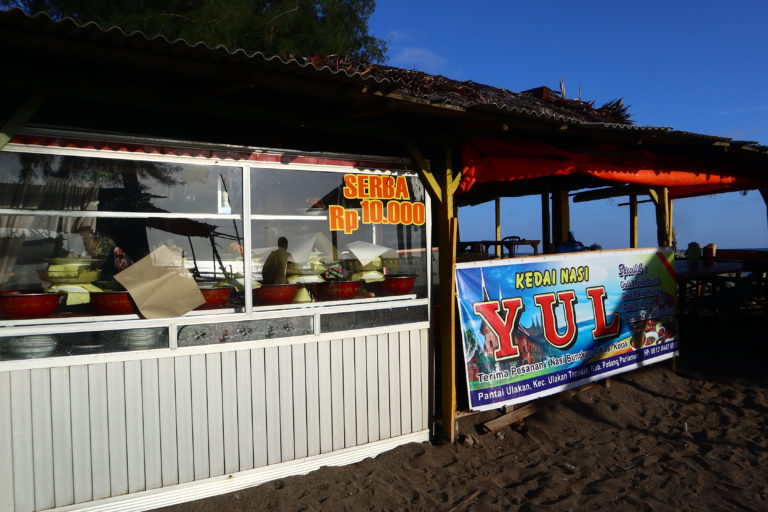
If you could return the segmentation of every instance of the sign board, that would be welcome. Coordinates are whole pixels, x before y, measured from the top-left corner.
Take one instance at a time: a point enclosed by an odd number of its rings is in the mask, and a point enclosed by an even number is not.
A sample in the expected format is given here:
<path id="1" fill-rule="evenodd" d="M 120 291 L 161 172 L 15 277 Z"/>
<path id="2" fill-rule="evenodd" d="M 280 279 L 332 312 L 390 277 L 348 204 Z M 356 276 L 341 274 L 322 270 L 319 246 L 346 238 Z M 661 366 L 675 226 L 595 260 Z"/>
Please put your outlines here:
<path id="1" fill-rule="evenodd" d="M 532 400 L 670 358 L 677 354 L 675 310 L 676 285 L 673 250 L 651 248 L 562 254 L 526 258 L 457 263 L 457 286 L 469 401 L 472 410 L 485 410 Z"/>

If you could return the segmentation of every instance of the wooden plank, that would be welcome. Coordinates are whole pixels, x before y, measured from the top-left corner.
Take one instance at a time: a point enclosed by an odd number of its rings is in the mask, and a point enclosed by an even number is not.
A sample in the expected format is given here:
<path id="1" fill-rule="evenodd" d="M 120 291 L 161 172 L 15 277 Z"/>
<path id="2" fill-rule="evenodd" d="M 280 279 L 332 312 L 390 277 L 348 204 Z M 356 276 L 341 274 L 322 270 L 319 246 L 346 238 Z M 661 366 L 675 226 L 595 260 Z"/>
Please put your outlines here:
<path id="1" fill-rule="evenodd" d="M 33 462 L 34 458 L 34 451 L 32 434 L 33 428 L 32 422 L 30 370 L 20 370 L 10 372 L 11 410 L 11 421 L 13 453 L 13 489 L 15 508 L 15 512 L 25 512 L 35 510 L 34 470 Z"/>
<path id="2" fill-rule="evenodd" d="M 638 215 L 638 205 L 637 194 L 631 194 L 629 197 L 629 201 L 630 209 L 629 207 L 630 227 L 630 248 L 636 248 L 639 246 Z"/>
<path id="3" fill-rule="evenodd" d="M 378 389 L 379 395 L 378 399 L 379 411 L 379 439 L 385 439 L 391 438 L 390 410 L 390 393 L 389 346 L 389 337 L 385 334 L 379 334 L 377 339 L 378 383 Z"/>
<path id="4" fill-rule="evenodd" d="M 369 443 L 380 439 L 379 409 L 378 364 L 377 358 L 378 354 L 377 346 L 378 342 L 377 336 L 369 336 L 365 338 L 366 348 L 366 374 L 367 380 L 366 384 L 367 396 L 367 403 L 368 437 Z"/>
<path id="5" fill-rule="evenodd" d="M 293 388 L 293 405 L 295 458 L 302 458 L 306 457 L 308 453 L 308 445 L 307 418 L 306 381 L 305 372 L 306 374 L 305 348 L 303 344 L 297 344 L 292 347 L 292 366 Z"/>
<path id="6" fill-rule="evenodd" d="M 176 430 L 175 377 L 174 362 L 173 358 L 160 358 L 158 362 L 158 375 L 160 418 L 160 436 L 162 471 L 162 486 L 174 485 L 179 483 L 178 464 L 178 450 Z"/>
<path id="7" fill-rule="evenodd" d="M 52 433 L 53 452 L 54 490 L 55 506 L 59 507 L 74 504 L 74 484 L 73 465 L 72 428 L 70 382 L 69 367 L 60 367 L 50 369 L 51 387 L 51 420 L 54 427 Z"/>
<path id="8" fill-rule="evenodd" d="M 278 347 L 279 359 L 278 363 L 279 368 L 280 420 L 281 460 L 284 461 L 293 460 L 295 456 L 294 431 L 293 402 L 292 355 L 291 345 Z"/>
<path id="9" fill-rule="evenodd" d="M 326 340 L 318 343 L 318 393 L 319 415 L 320 437 L 320 453 L 326 453 L 333 450 L 333 414 L 332 407 L 333 393 L 331 387 L 332 380 L 331 363 L 331 342 Z"/>
<path id="10" fill-rule="evenodd" d="M 237 412 L 237 391 L 236 368 L 236 356 L 234 352 L 225 352 L 221 354 L 222 370 L 222 405 L 224 440 L 224 458 L 225 474 L 233 473 L 239 471 L 238 423 Z"/>
<path id="11" fill-rule="evenodd" d="M 83 365 L 71 366 L 69 370 L 71 401 L 71 417 L 72 449 L 73 455 L 72 464 L 74 503 L 81 503 L 91 501 L 93 495 L 92 486 L 90 418 L 88 373 L 88 367 Z"/>
<path id="12" fill-rule="evenodd" d="M 239 463 L 239 467 L 241 471 L 254 468 L 254 463 L 252 400 L 251 391 L 252 387 L 251 376 L 251 355 L 249 350 L 241 350 L 236 352 L 237 382 L 237 403 L 238 425 Z"/>
<path id="13" fill-rule="evenodd" d="M 34 453 L 33 457 L 35 497 L 35 509 L 42 510 L 51 508 L 55 505 L 54 490 L 53 459 L 53 441 L 51 411 L 51 394 L 50 369 L 34 369 L 30 371 L 31 393 L 32 423 L 32 433 Z"/>
<path id="14" fill-rule="evenodd" d="M 344 419 L 344 394 L 343 353 L 343 341 L 339 339 L 331 341 L 330 353 L 331 369 L 331 388 L 332 410 L 332 449 L 336 450 L 344 448 L 344 441 L 345 437 L 344 428 L 345 424 Z"/>
<path id="15" fill-rule="evenodd" d="M 108 442 L 110 455 L 110 473 L 111 491 L 113 496 L 125 494 L 128 492 L 128 470 L 126 435 L 125 383 L 124 363 L 120 362 L 107 363 L 106 373 L 107 381 Z"/>
<path id="16" fill-rule="evenodd" d="M 366 338 L 361 336 L 354 339 L 354 349 L 355 397 L 356 405 L 355 409 L 356 425 L 356 445 L 364 444 L 368 442 L 368 416 L 367 387 L 367 355 Z"/>
<path id="17" fill-rule="evenodd" d="M 191 399 L 194 476 L 194 481 L 210 477 L 209 444 L 208 421 L 207 380 L 206 358 L 204 354 L 190 356 Z"/>
<path id="18" fill-rule="evenodd" d="M 307 455 L 312 456 L 320 453 L 320 429 L 319 388 L 318 363 L 318 343 L 307 343 L 305 347 L 306 400 L 307 448 Z"/>
<path id="19" fill-rule="evenodd" d="M 402 429 L 401 416 L 400 367 L 400 358 L 399 354 L 400 348 L 399 337 L 399 333 L 390 333 L 388 341 L 389 363 L 389 389 L 390 405 L 389 409 L 390 421 L 390 437 L 395 437 L 401 435 Z"/>
<path id="20" fill-rule="evenodd" d="M 430 392 L 430 369 L 429 346 L 429 329 L 423 329 L 420 331 L 421 347 L 421 363 L 422 367 L 421 371 L 422 383 L 422 422 L 421 429 L 429 429 L 431 413 L 429 400 Z"/>
<path id="21" fill-rule="evenodd" d="M 417 147 L 414 144 L 407 142 L 406 146 L 414 163 L 419 171 L 420 175 L 433 198 L 438 201 L 442 201 L 443 189 L 436 179 Z"/>
<path id="22" fill-rule="evenodd" d="M 410 348 L 411 344 L 410 339 L 409 332 L 405 331 L 400 333 L 400 346 L 399 355 L 400 373 L 401 417 L 401 433 L 406 434 L 412 432 L 412 413 L 411 404 L 412 400 L 411 381 L 411 353 Z"/>
<path id="23" fill-rule="evenodd" d="M 127 456 L 128 466 L 128 492 L 138 492 L 146 489 L 145 476 L 143 406 L 141 368 L 141 361 L 127 361 L 124 363 L 125 381 L 126 433 Z"/>
<path id="24" fill-rule="evenodd" d="M 192 422 L 191 383 L 190 356 L 174 357 L 176 414 L 178 457 L 178 465 L 179 483 L 194 481 L 194 468 Z"/>
<path id="25" fill-rule="evenodd" d="M 11 396 L 11 385 L 10 372 L 0 372 L 0 454 L 4 454 L 0 458 L 0 511 L 5 512 L 10 512 L 14 510 L 14 479 L 13 456 L 13 440 Z"/>
<path id="26" fill-rule="evenodd" d="M 484 423 L 483 424 L 484 429 L 489 432 L 496 432 L 503 429 L 514 423 L 518 422 L 539 411 L 555 404 L 582 391 L 592 388 L 596 384 L 589 384 L 569 390 L 547 397 L 536 400 L 526 405 Z"/>
<path id="27" fill-rule="evenodd" d="M 355 389 L 356 385 L 355 378 L 354 338 L 345 338 L 342 342 L 342 361 L 343 383 L 344 409 L 343 407 L 344 427 L 344 446 L 348 448 L 357 445 Z"/>
<path id="28" fill-rule="evenodd" d="M 281 461 L 280 403 L 280 388 L 278 383 L 279 375 L 279 352 L 277 347 L 270 347 L 265 349 L 265 378 L 266 400 L 267 444 L 267 452 L 268 464 L 273 464 Z"/>
<path id="29" fill-rule="evenodd" d="M 88 367 L 88 389 L 90 420 L 91 446 L 91 465 L 93 478 L 92 491 L 94 500 L 111 496 L 110 461 L 107 386 L 107 371 L 106 364 L 93 364 Z"/>
<path id="30" fill-rule="evenodd" d="M 410 385 L 411 393 L 410 397 L 411 403 L 411 431 L 417 431 L 421 430 L 423 416 L 422 401 L 421 378 L 421 338 L 419 330 L 411 330 L 409 334 L 410 340 Z"/>
<path id="31" fill-rule="evenodd" d="M 145 481 L 146 490 L 162 487 L 162 466 L 161 447 L 159 383 L 158 368 L 158 361 L 153 359 L 141 360 L 143 433 Z"/>
<path id="32" fill-rule="evenodd" d="M 254 467 L 261 467 L 268 464 L 267 425 L 266 390 L 265 357 L 264 349 L 254 349 L 250 351 L 251 355 L 252 404 L 253 426 L 254 456 Z"/>
<path id="33" fill-rule="evenodd" d="M 221 354 L 217 353 L 206 354 L 206 379 L 208 419 L 209 465 L 209 471 L 211 477 L 225 474 L 223 407 L 222 372 Z"/>

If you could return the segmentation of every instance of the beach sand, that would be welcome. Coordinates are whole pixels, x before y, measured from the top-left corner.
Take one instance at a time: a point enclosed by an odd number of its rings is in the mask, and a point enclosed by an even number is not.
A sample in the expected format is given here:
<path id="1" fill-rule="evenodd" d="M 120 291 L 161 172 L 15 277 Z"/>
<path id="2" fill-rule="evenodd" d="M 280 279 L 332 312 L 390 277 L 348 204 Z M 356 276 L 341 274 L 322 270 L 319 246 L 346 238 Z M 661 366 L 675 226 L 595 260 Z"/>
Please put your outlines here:
<path id="1" fill-rule="evenodd" d="M 454 444 L 410 444 L 350 466 L 323 468 L 307 475 L 281 479 L 246 490 L 163 509 L 189 512 L 271 510 L 481 510 L 697 511 L 768 510 L 768 394 L 765 367 L 768 339 L 762 331 L 768 323 L 763 317 L 734 318 L 727 326 L 711 317 L 691 318 L 681 322 L 681 353 L 674 372 L 669 361 L 611 378 L 611 386 L 596 385 L 533 415 L 520 424 L 489 435 L 477 432 L 476 424 L 499 415 L 498 410 L 464 417 L 460 423 L 461 442 Z"/>

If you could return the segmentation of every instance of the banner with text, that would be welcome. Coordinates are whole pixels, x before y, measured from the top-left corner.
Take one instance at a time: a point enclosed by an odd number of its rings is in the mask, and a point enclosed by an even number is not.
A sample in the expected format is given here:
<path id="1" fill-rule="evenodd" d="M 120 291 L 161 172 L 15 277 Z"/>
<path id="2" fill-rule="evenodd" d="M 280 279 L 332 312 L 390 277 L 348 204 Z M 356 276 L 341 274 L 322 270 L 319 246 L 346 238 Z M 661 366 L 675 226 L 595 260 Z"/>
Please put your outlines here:
<path id="1" fill-rule="evenodd" d="M 573 253 L 515 259 L 493 260 L 457 264 L 457 287 L 470 408 L 474 410 L 487 410 L 552 394 L 672 357 L 677 354 L 675 310 L 675 285 L 674 256 L 672 250 L 654 248 Z"/>

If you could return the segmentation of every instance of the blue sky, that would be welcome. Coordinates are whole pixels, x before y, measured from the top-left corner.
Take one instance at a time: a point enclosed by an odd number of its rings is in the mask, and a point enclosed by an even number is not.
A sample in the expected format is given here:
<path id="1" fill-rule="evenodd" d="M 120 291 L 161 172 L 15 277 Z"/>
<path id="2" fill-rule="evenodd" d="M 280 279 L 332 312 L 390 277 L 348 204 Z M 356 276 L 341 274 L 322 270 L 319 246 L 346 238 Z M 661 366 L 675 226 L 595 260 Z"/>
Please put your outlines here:
<path id="1" fill-rule="evenodd" d="M 662 126 L 768 144 L 768 28 L 768 0 L 733 0 L 729 2 L 709 0 L 646 0 L 642 2 L 592 0 L 584 2 L 553 0 L 539 3 L 504 0 L 379 0 L 369 25 L 373 34 L 389 41 L 388 64 L 519 91 L 545 85 L 557 90 L 564 79 L 567 97 L 576 97 L 580 88 L 582 98 L 600 104 L 622 96 L 637 124 Z M 675 201 L 675 227 L 681 247 L 692 241 L 717 243 L 719 247 L 768 247 L 768 222 L 765 203 L 755 190 L 744 196 L 738 193 Z M 587 244 L 598 243 L 608 249 L 628 246 L 628 212 L 621 199 L 583 203 L 572 206 L 572 227 L 577 239 Z M 539 198 L 503 199 L 502 234 L 513 234 L 540 239 Z M 495 230 L 492 204 L 461 210 L 462 239 L 493 238 Z M 640 205 L 640 241 L 642 246 L 655 246 L 655 217 L 650 205 Z"/>

